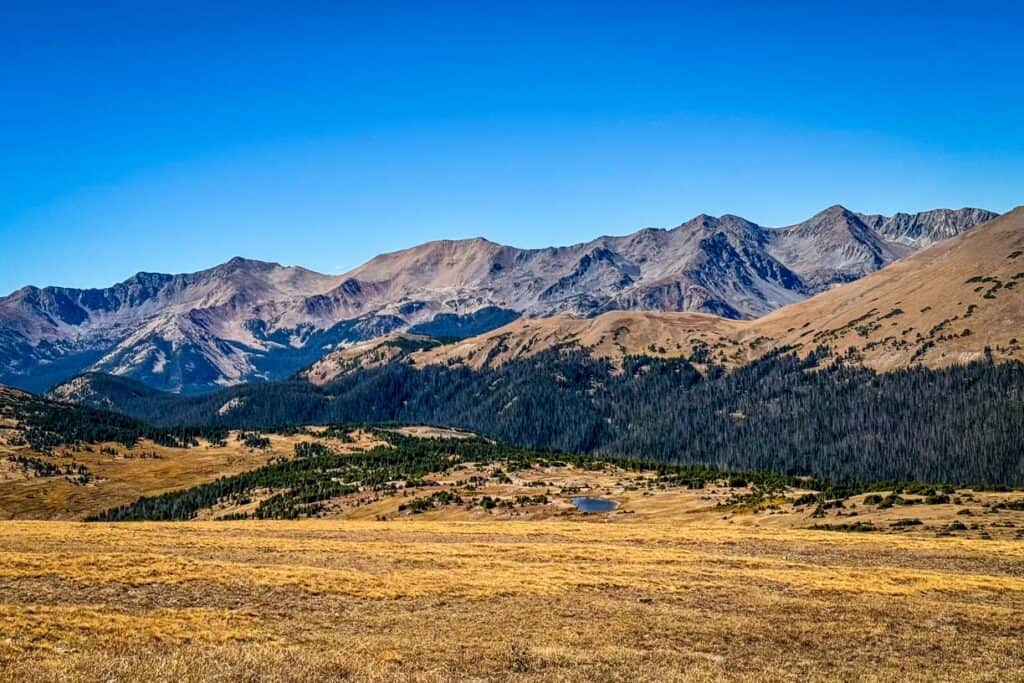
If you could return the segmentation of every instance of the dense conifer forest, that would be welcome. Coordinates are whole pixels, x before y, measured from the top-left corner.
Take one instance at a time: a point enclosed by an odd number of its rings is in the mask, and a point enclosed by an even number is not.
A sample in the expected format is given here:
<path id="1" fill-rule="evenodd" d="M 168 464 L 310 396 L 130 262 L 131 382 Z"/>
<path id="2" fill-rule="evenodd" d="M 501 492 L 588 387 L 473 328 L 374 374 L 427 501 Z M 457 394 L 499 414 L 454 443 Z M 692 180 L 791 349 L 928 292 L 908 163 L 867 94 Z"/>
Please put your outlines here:
<path id="1" fill-rule="evenodd" d="M 1024 484 L 1024 364 L 981 362 L 939 370 L 913 368 L 881 375 L 820 352 L 801 359 L 790 353 L 776 353 L 730 373 L 711 367 L 702 374 L 687 360 L 630 357 L 621 369 L 581 353 L 551 351 L 480 372 L 462 367 L 393 365 L 357 372 L 323 388 L 299 381 L 245 385 L 198 398 L 132 394 L 114 401 L 118 408 L 140 419 L 168 426 L 199 424 L 225 428 L 318 423 L 424 423 L 461 428 L 524 447 L 642 459 L 660 463 L 703 464 L 726 470 L 764 471 L 787 475 L 806 475 L 837 482 L 918 481 L 972 484 Z"/>
<path id="2" fill-rule="evenodd" d="M 220 426 L 188 427 L 156 427 L 128 416 L 85 406 L 73 406 L 46 400 L 36 396 L 20 394 L 16 397 L 0 396 L 0 415 L 18 422 L 20 439 L 35 450 L 46 453 L 58 446 L 86 443 L 116 442 L 132 448 L 143 437 L 166 447 L 185 448 L 196 445 L 199 437 L 218 442 L 223 441 L 228 431 Z"/>

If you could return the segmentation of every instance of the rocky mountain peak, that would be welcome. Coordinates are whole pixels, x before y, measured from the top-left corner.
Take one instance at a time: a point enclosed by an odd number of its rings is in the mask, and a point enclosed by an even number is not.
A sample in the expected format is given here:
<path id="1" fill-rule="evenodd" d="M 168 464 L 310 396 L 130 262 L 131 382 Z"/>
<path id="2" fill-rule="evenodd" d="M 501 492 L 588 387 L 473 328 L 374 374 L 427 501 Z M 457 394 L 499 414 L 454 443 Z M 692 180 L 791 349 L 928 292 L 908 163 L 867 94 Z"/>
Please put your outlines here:
<path id="1" fill-rule="evenodd" d="M 702 213 L 683 223 L 676 227 L 675 230 L 688 229 L 714 229 L 718 224 L 718 219 L 717 217 Z"/>

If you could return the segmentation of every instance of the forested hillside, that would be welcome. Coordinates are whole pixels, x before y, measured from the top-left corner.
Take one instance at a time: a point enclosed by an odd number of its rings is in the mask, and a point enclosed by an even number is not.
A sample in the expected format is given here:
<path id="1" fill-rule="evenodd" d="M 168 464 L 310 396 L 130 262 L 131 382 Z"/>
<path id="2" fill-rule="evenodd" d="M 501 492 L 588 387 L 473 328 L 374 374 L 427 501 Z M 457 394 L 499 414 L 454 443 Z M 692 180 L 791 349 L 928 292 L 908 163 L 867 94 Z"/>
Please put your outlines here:
<path id="1" fill-rule="evenodd" d="M 428 423 L 463 428 L 521 446 L 643 458 L 658 462 L 707 464 L 727 470 L 760 470 L 840 481 L 914 480 L 936 482 L 999 484 L 1024 484 L 1024 364 L 981 362 L 939 370 L 915 368 L 880 375 L 821 352 L 802 358 L 778 352 L 728 374 L 712 367 L 702 376 L 688 360 L 629 357 L 620 371 L 607 362 L 578 353 L 549 352 L 481 372 L 461 367 L 430 366 L 418 369 L 401 364 L 359 371 L 323 388 L 299 381 L 238 387 L 205 397 L 142 397 L 125 401 L 117 407 L 141 419 L 165 425 L 201 424 L 231 427 L 319 423 Z"/>
<path id="2" fill-rule="evenodd" d="M 142 439 L 149 439 L 159 445 L 175 448 L 187 448 L 196 444 L 199 437 L 220 443 L 225 437 L 227 431 L 217 426 L 191 427 L 157 427 L 118 413 L 86 406 L 74 406 L 49 400 L 23 392 L 6 390 L 0 386 L 0 424 L 13 434 L 14 445 L 26 445 L 39 452 L 47 453 L 57 446 L 109 442 L 116 442 L 130 448 Z"/>

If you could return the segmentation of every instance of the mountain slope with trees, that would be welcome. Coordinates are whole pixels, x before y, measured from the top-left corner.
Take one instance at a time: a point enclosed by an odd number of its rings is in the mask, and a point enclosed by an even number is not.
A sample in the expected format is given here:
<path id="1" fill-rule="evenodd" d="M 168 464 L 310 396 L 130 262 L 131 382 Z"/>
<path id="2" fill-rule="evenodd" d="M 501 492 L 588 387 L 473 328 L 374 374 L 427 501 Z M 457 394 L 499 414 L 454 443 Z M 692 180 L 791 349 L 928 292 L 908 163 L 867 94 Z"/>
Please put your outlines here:
<path id="1" fill-rule="evenodd" d="M 833 356 L 824 348 L 803 358 L 791 353 L 775 352 L 729 373 L 711 364 L 702 373 L 688 360 L 627 356 L 619 366 L 579 351 L 553 350 L 493 367 L 388 365 L 354 372 L 321 387 L 304 381 L 250 384 L 199 397 L 162 396 L 127 399 L 117 409 L 166 426 L 200 424 L 223 428 L 316 423 L 425 423 L 459 428 L 526 447 L 641 458 L 657 462 L 711 465 L 726 470 L 754 470 L 814 476 L 835 481 L 917 480 L 935 482 L 998 484 L 1024 483 L 1024 457 L 1019 436 L 1024 433 L 1024 363 L 987 360 L 936 370 L 917 367 L 881 374 Z"/>

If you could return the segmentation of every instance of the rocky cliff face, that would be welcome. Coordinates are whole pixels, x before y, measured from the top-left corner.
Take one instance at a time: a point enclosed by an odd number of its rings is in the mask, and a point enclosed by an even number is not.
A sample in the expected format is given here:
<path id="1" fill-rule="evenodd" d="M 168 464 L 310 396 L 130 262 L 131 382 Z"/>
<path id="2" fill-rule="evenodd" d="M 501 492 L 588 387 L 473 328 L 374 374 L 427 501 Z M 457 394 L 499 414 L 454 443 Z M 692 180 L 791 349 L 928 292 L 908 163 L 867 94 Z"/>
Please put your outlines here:
<path id="1" fill-rule="evenodd" d="M 698 311 L 736 319 L 755 318 L 836 284 L 853 280 L 936 241 L 964 231 L 996 215 L 979 209 L 941 210 L 888 217 L 858 214 L 834 206 L 795 226 L 768 229 L 736 216 L 699 216 L 673 229 L 645 229 L 626 236 L 600 238 L 584 244 L 528 250 L 500 245 L 483 239 L 435 242 L 377 257 L 346 275 L 328 276 L 300 268 L 240 259 L 197 273 L 178 275 L 141 273 L 108 289 L 24 288 L 0 300 L 0 382 L 39 391 L 82 371 L 93 370 L 134 378 L 161 389 L 190 393 L 245 381 L 286 377 L 336 349 L 415 326 L 478 333 L 520 316 L 543 317 L 563 313 L 590 316 L 609 311 Z"/>
<path id="2" fill-rule="evenodd" d="M 981 209 L 964 209 L 953 211 L 939 209 L 915 214 L 898 213 L 889 217 L 857 214 L 862 221 L 889 242 L 905 245 L 915 249 L 925 248 L 937 242 L 957 235 L 976 225 L 993 219 L 997 215 Z"/>

